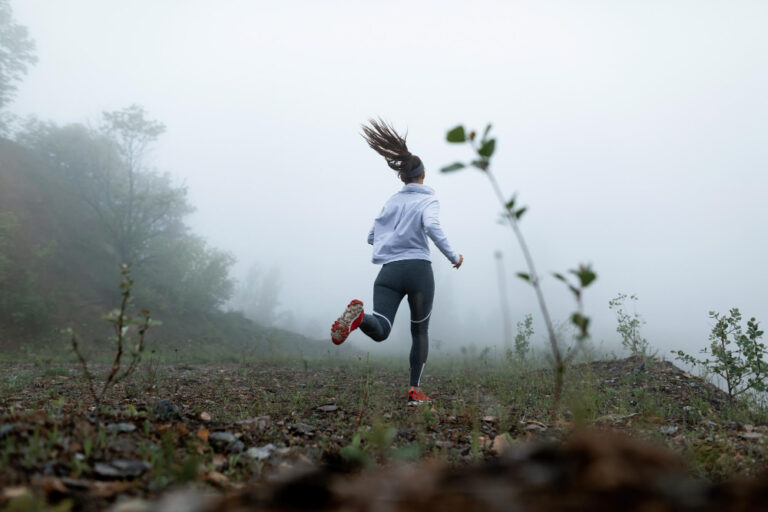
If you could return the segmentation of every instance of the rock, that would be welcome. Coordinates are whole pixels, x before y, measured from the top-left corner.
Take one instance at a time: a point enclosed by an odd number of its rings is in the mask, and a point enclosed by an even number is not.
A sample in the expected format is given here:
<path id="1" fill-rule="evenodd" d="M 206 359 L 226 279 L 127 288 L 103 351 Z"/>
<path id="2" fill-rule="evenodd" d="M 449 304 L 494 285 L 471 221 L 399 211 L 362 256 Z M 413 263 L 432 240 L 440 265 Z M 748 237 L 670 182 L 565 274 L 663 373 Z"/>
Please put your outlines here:
<path id="1" fill-rule="evenodd" d="M 15 499 L 20 498 L 27 495 L 32 495 L 31 491 L 27 487 L 23 486 L 11 486 L 0 489 L 0 497 L 3 501 Z"/>
<path id="2" fill-rule="evenodd" d="M 156 418 L 164 421 L 168 421 L 180 419 L 179 407 L 166 398 L 158 401 L 153 410 L 153 413 Z"/>
<path id="3" fill-rule="evenodd" d="M 311 425 L 303 423 L 295 423 L 290 427 L 290 431 L 296 434 L 303 435 L 309 437 L 314 436 L 315 427 Z"/>
<path id="4" fill-rule="evenodd" d="M 491 423 L 495 423 L 497 420 L 497 418 L 493 416 L 489 415 L 487 415 L 482 418 L 483 423 L 484 422 Z"/>
<path id="5" fill-rule="evenodd" d="M 227 452 L 233 454 L 242 453 L 245 449 L 245 445 L 240 441 L 238 440 L 233 443 L 230 444 L 227 448 Z"/>
<path id="6" fill-rule="evenodd" d="M 208 439 L 209 443 L 218 451 L 225 451 L 228 453 L 240 453 L 245 450 L 245 445 L 233 434 L 229 432 L 214 432 L 209 434 Z"/>
<path id="7" fill-rule="evenodd" d="M 106 430 L 110 433 L 127 433 L 135 431 L 137 427 L 133 424 L 129 423 L 115 423 L 107 425 Z"/>
<path id="8" fill-rule="evenodd" d="M 108 512 L 151 512 L 156 509 L 146 500 L 137 498 L 119 502 L 108 509 Z"/>
<path id="9" fill-rule="evenodd" d="M 523 431 L 535 431 L 544 432 L 548 429 L 547 428 L 546 426 L 540 423 L 536 422 L 531 422 L 526 425 L 523 429 Z"/>
<path id="10" fill-rule="evenodd" d="M 743 432 L 739 434 L 738 434 L 741 438 L 749 440 L 758 440 L 763 438 L 765 436 L 761 433 L 757 432 L 751 432 L 747 431 L 749 432 Z"/>
<path id="11" fill-rule="evenodd" d="M 252 431 L 255 430 L 263 431 L 270 427 L 271 423 L 271 417 L 267 415 L 268 416 L 263 416 L 255 417 L 244 420 L 238 421 L 237 424 L 241 425 L 247 429 Z"/>
<path id="12" fill-rule="evenodd" d="M 212 459 L 212 464 L 215 470 L 219 471 L 226 466 L 228 462 L 228 458 L 224 455 L 219 454 L 215 454 Z"/>
<path id="13" fill-rule="evenodd" d="M 151 468 L 150 464 L 145 461 L 118 459 L 110 462 L 102 462 L 94 464 L 94 472 L 99 476 L 105 478 L 134 478 L 140 476 L 145 472 Z"/>
<path id="14" fill-rule="evenodd" d="M 14 430 L 14 425 L 10 424 L 5 424 L 0 426 L 0 439 L 2 439 L 3 438 Z"/>
<path id="15" fill-rule="evenodd" d="M 237 441 L 237 437 L 233 434 L 229 432 L 214 432 L 209 434 L 209 440 L 211 443 L 228 444 Z"/>
<path id="16" fill-rule="evenodd" d="M 662 425 L 659 429 L 660 432 L 666 435 L 671 435 L 675 434 L 678 430 L 678 427 L 673 425 Z"/>
<path id="17" fill-rule="evenodd" d="M 219 487 L 225 487 L 229 484 L 229 480 L 227 476 L 219 472 L 215 471 L 211 471 L 204 476 L 205 480 Z"/>
<path id="18" fill-rule="evenodd" d="M 245 452 L 245 456 L 252 459 L 259 460 L 264 460 L 270 457 L 270 456 L 275 449 L 274 445 L 271 443 L 261 447 L 253 447 L 249 449 Z"/>
<path id="19" fill-rule="evenodd" d="M 494 439 L 491 448 L 492 451 L 498 455 L 502 454 L 505 451 L 510 448 L 512 444 L 510 438 L 508 434 L 504 433 L 505 434 L 497 435 Z"/>
<path id="20" fill-rule="evenodd" d="M 339 409 L 338 408 L 337 406 L 332 404 L 326 404 L 328 405 L 323 405 L 318 407 L 317 410 L 323 412 L 333 412 Z"/>
<path id="21" fill-rule="evenodd" d="M 210 414 L 204 411 L 200 413 L 200 416 L 199 416 L 202 421 L 209 422 L 211 421 L 211 417 Z"/>
<path id="22" fill-rule="evenodd" d="M 88 480 L 77 478 L 65 477 L 61 479 L 63 484 L 70 488 L 79 490 L 83 490 L 88 489 L 92 486 L 92 482 Z"/>

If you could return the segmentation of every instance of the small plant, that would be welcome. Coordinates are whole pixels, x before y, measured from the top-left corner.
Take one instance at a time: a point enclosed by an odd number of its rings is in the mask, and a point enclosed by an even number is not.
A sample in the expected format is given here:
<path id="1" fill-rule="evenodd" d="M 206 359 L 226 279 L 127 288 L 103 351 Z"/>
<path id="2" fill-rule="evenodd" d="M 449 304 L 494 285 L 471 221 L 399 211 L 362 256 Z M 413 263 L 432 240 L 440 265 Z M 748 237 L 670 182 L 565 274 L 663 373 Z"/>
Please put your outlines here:
<path id="1" fill-rule="evenodd" d="M 152 320 L 149 311 L 142 309 L 136 318 L 129 315 L 129 308 L 132 304 L 131 292 L 133 283 L 130 272 L 130 265 L 124 264 L 121 267 L 121 278 L 120 289 L 122 298 L 120 308 L 116 309 L 105 315 L 105 319 L 114 327 L 115 335 L 109 338 L 110 343 L 114 345 L 115 354 L 110 372 L 99 389 L 95 378 L 89 367 L 88 363 L 79 348 L 78 337 L 74 330 L 70 328 L 64 331 L 70 335 L 72 347 L 81 364 L 84 375 L 88 383 L 88 388 L 95 405 L 96 412 L 98 416 L 104 397 L 109 389 L 133 373 L 139 365 L 144 348 L 144 341 L 146 333 L 151 326 L 159 324 Z M 135 344 L 131 344 L 132 340 L 128 335 L 132 326 L 137 327 L 138 339 Z M 127 367 L 122 367 L 125 351 L 129 350 L 130 360 Z"/>
<path id="2" fill-rule="evenodd" d="M 530 349 L 530 340 L 535 331 L 532 326 L 533 320 L 531 314 L 526 314 L 523 320 L 516 323 L 517 331 L 514 338 L 514 349 L 517 356 L 520 360 L 524 360 L 528 354 Z"/>
<path id="3" fill-rule="evenodd" d="M 609 301 L 609 309 L 615 310 L 618 324 L 616 331 L 620 334 L 622 341 L 622 346 L 630 352 L 633 356 L 637 355 L 644 356 L 648 355 L 649 349 L 649 345 L 646 339 L 640 335 L 640 327 L 646 323 L 638 313 L 634 312 L 630 315 L 623 308 L 628 298 L 635 303 L 638 299 L 636 295 L 627 296 L 626 294 L 620 294 Z"/>
<path id="4" fill-rule="evenodd" d="M 556 332 L 549 313 L 532 256 L 519 226 L 520 220 L 529 208 L 517 205 L 515 194 L 508 201 L 502 192 L 490 167 L 490 160 L 495 151 L 496 139 L 489 136 L 492 125 L 488 124 L 480 138 L 475 131 L 467 132 L 462 124 L 446 132 L 446 140 L 450 143 L 468 143 L 476 154 L 476 158 L 469 163 L 456 162 L 441 169 L 444 173 L 457 171 L 468 166 L 477 168 L 487 176 L 496 196 L 504 210 L 502 220 L 509 225 L 522 251 L 528 270 L 527 272 L 518 272 L 517 276 L 531 285 L 534 289 L 549 337 L 552 354 L 551 362 L 554 373 L 554 405 L 553 414 L 558 412 L 563 392 L 564 376 L 566 368 L 576 354 L 575 350 L 570 351 L 564 356 L 560 349 Z M 589 337 L 588 329 L 590 320 L 583 312 L 582 301 L 583 290 L 591 284 L 597 277 L 590 265 L 581 265 L 576 269 L 568 271 L 578 279 L 575 285 L 562 273 L 553 273 L 554 277 L 565 283 L 576 299 L 577 309 L 570 317 L 570 322 L 580 331 L 576 341 L 583 341 Z"/>
<path id="5" fill-rule="evenodd" d="M 748 320 L 746 334 L 741 326 L 742 316 L 738 308 L 732 308 L 727 316 L 711 311 L 708 316 L 716 322 L 709 336 L 710 347 L 702 349 L 701 353 L 710 354 L 712 358 L 698 359 L 679 350 L 671 352 L 676 353 L 676 358 L 695 366 L 700 366 L 722 378 L 725 382 L 728 395 L 731 400 L 749 391 L 761 393 L 767 391 L 766 376 L 768 364 L 765 359 L 767 353 L 765 345 L 759 341 L 764 333 L 759 328 L 759 322 L 753 317 Z"/>

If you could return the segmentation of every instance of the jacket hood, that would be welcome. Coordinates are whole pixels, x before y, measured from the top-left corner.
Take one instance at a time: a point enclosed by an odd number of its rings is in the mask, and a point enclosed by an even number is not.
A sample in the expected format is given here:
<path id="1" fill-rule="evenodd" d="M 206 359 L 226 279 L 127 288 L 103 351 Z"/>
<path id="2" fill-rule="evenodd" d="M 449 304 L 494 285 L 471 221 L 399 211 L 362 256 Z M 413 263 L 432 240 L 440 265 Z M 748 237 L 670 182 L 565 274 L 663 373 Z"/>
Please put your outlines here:
<path id="1" fill-rule="evenodd" d="M 400 192 L 403 193 L 413 193 L 430 195 L 434 195 L 434 189 L 426 185 L 413 183 L 409 183 L 402 188 Z"/>

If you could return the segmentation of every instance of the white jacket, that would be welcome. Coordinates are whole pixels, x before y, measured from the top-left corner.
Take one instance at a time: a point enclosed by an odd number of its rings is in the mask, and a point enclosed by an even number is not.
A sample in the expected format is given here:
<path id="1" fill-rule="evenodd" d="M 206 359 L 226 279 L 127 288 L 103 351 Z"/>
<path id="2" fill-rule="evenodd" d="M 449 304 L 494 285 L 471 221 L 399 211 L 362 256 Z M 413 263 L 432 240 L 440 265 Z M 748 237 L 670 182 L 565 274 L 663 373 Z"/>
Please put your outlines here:
<path id="1" fill-rule="evenodd" d="M 386 202 L 368 235 L 368 243 L 373 245 L 373 263 L 380 264 L 409 259 L 418 259 L 430 261 L 430 252 L 427 237 L 431 239 L 442 253 L 454 264 L 458 263 L 460 257 L 452 249 L 439 223 L 439 201 L 435 198 L 433 189 L 424 185 L 411 183 L 406 185 Z"/>

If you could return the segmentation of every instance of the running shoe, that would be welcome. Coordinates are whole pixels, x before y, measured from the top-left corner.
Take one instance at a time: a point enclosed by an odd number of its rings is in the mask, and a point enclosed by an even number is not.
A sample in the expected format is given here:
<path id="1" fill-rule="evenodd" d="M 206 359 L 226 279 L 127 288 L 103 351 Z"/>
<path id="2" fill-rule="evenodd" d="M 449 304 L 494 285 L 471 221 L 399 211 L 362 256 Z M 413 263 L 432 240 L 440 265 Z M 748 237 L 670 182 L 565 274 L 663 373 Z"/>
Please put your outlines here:
<path id="1" fill-rule="evenodd" d="M 431 403 L 431 399 L 419 388 L 414 390 L 409 390 L 408 397 L 408 405 L 413 406 L 422 404 L 427 403 Z"/>
<path id="2" fill-rule="evenodd" d="M 363 307 L 363 302 L 354 298 L 348 305 L 343 313 L 333 324 L 331 328 L 331 338 L 334 344 L 339 345 L 344 342 L 351 332 L 359 327 L 363 319 L 364 314 Z"/>

